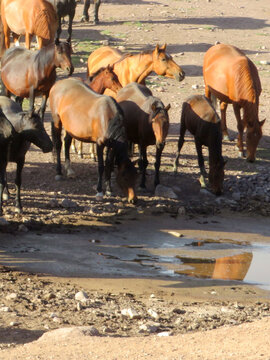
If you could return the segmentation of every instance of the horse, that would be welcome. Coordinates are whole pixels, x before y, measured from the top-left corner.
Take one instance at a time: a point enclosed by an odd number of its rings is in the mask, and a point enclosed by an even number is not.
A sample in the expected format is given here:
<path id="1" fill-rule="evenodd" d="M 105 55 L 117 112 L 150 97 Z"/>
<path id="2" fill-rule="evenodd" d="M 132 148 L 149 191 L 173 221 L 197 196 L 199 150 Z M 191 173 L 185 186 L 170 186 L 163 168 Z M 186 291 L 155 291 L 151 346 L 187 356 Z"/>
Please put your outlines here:
<path id="1" fill-rule="evenodd" d="M 183 81 L 185 74 L 181 67 L 176 64 L 172 58 L 166 51 L 166 43 L 162 46 L 157 45 L 153 51 L 143 52 L 134 55 L 128 54 L 125 55 L 117 49 L 107 46 L 101 47 L 91 53 L 88 59 L 87 74 L 90 75 L 97 71 L 101 67 L 107 66 L 108 64 L 113 65 L 113 70 L 117 75 L 120 82 L 123 87 L 131 82 L 136 82 L 144 85 L 147 76 L 153 71 L 157 74 L 163 76 L 176 79 L 178 81 Z"/>
<path id="2" fill-rule="evenodd" d="M 98 170 L 97 199 L 103 197 L 102 186 L 102 178 L 104 170 L 104 164 L 103 155 L 104 147 L 111 149 L 111 153 L 116 159 L 116 163 L 118 168 L 117 181 L 120 187 L 127 196 L 130 203 L 134 203 L 136 200 L 135 190 L 136 170 L 133 164 L 128 157 L 127 140 L 123 120 L 123 115 L 120 107 L 113 98 L 103 95 L 98 94 L 89 88 L 81 79 L 73 78 L 68 78 L 55 83 L 50 92 L 49 97 L 52 119 L 52 132 L 54 147 L 57 156 L 56 179 L 60 179 L 62 175 L 60 154 L 62 145 L 61 134 L 62 127 L 66 130 L 65 141 L 65 165 L 68 176 L 71 172 L 69 152 L 72 137 L 78 140 L 83 141 L 88 143 L 95 142 L 97 146 L 98 166 Z M 105 172 L 106 190 L 110 194 L 110 180 L 112 165 L 108 156 L 106 157 Z"/>
<path id="3" fill-rule="evenodd" d="M 90 88 L 99 94 L 103 94 L 106 89 L 109 89 L 116 93 L 122 88 L 117 76 L 113 71 L 113 67 L 109 65 L 105 68 L 101 68 L 95 73 L 89 77 L 84 81 Z M 75 141 L 73 138 L 72 143 L 72 147 L 75 152 L 81 155 L 81 158 L 83 158 L 83 142 L 80 142 L 79 150 L 77 152 L 77 150 L 75 146 Z M 90 147 L 90 156 L 95 159 L 95 156 L 93 147 L 91 142 Z"/>
<path id="4" fill-rule="evenodd" d="M 180 134 L 178 142 L 178 151 L 174 165 L 174 171 L 177 172 L 178 163 L 181 149 L 184 143 L 184 138 L 186 130 L 187 130 L 194 136 L 196 149 L 198 157 L 198 163 L 201 175 L 200 182 L 202 187 L 206 187 L 205 182 L 206 173 L 202 151 L 202 147 L 203 145 L 208 147 L 209 157 L 209 180 L 210 186 L 214 194 L 221 195 L 223 188 L 225 162 L 222 156 L 222 143 L 221 120 L 208 98 L 202 95 L 194 95 L 183 101 L 180 126 Z"/>
<path id="5" fill-rule="evenodd" d="M 22 47 L 14 47 L 7 50 L 1 60 L 1 73 L 2 81 L 6 89 L 7 94 L 9 97 L 11 93 L 21 98 L 30 97 L 30 108 L 33 112 L 35 97 L 41 94 L 43 99 L 40 110 L 41 117 L 43 120 L 47 101 L 50 89 L 56 80 L 56 68 L 59 67 L 70 75 L 73 73 L 74 68 L 71 59 L 71 48 L 70 44 L 57 42 L 47 45 L 39 50 L 33 51 L 28 50 Z M 29 95 L 33 92 L 33 96 Z"/>
<path id="6" fill-rule="evenodd" d="M 62 31 L 62 18 L 66 16 L 70 17 L 69 18 L 68 27 L 68 35 L 67 42 L 71 44 L 72 28 L 72 24 L 75 14 L 76 7 L 78 0 L 46 0 L 48 1 L 54 6 L 58 17 L 58 26 L 56 34 L 56 40 L 58 40 L 59 42 L 60 35 Z"/>
<path id="7" fill-rule="evenodd" d="M 25 34 L 25 45 L 27 49 L 30 49 L 31 41 L 33 35 L 36 35 L 38 39 L 38 47 L 39 49 L 54 41 L 54 38 L 57 27 L 58 21 L 56 12 L 52 4 L 45 0 L 1 0 L 1 16 L 3 24 L 3 29 L 5 37 L 5 44 L 6 48 L 10 48 L 10 34 L 12 31 L 14 43 L 18 43 L 20 36 Z"/>
<path id="8" fill-rule="evenodd" d="M 2 215 L 2 211 L 3 191 L 7 188 L 6 173 L 6 169 L 8 162 L 15 162 L 17 166 L 15 182 L 16 189 L 15 208 L 15 212 L 22 213 L 21 194 L 21 177 L 23 168 L 25 161 L 25 156 L 30 147 L 31 143 L 37 146 L 45 153 L 52 151 L 53 147 L 52 141 L 46 132 L 42 121 L 40 117 L 37 113 L 31 111 L 27 112 L 22 111 L 20 105 L 14 101 L 4 96 L 0 96 L 0 112 L 1 110 L 0 122 L 3 122 L 3 113 L 11 126 L 7 129 L 4 139 L 1 135 L 1 131 L 3 134 L 3 128 L 1 124 L 0 129 L 0 210 L 0 215 Z"/>
<path id="9" fill-rule="evenodd" d="M 88 11 L 90 6 L 90 0 L 84 0 L 83 14 L 81 18 L 81 22 L 88 22 L 89 20 L 89 15 Z M 93 19 L 94 24 L 98 24 L 99 22 L 99 20 L 98 13 L 101 2 L 101 0 L 93 0 L 94 4 L 94 21 Z"/>
<path id="10" fill-rule="evenodd" d="M 146 170 L 148 164 L 147 155 L 147 146 L 152 145 L 156 145 L 156 154 L 155 171 L 154 186 L 156 186 L 160 183 L 159 176 L 159 172 L 161 157 L 165 144 L 165 140 L 168 133 L 169 125 L 169 121 L 168 112 L 170 108 L 170 104 L 165 107 L 161 100 L 158 98 L 153 96 L 151 91 L 144 85 L 133 82 L 127 85 L 118 91 L 116 99 L 124 113 L 124 122 L 127 134 L 127 137 L 130 142 L 139 146 L 139 168 L 142 174 L 141 178 L 140 187 L 145 190 Z"/>
<path id="11" fill-rule="evenodd" d="M 250 163 L 255 161 L 256 150 L 259 142 L 262 136 L 262 127 L 265 121 L 259 121 L 258 115 L 259 103 L 259 97 L 261 93 L 261 84 L 257 68 L 251 60 L 239 49 L 231 45 L 221 44 L 214 45 L 205 53 L 203 67 L 203 73 L 205 85 L 205 94 L 209 99 L 216 98 L 220 99 L 221 120 L 223 135 L 228 140 L 228 135 L 226 121 L 226 111 L 228 104 L 232 104 L 237 122 L 238 134 L 238 139 L 237 144 L 240 156 L 244 157 L 243 134 L 245 127 L 247 130 L 246 139 L 247 155 L 247 159 Z M 240 109 L 243 108 L 243 116 L 241 120 Z"/>

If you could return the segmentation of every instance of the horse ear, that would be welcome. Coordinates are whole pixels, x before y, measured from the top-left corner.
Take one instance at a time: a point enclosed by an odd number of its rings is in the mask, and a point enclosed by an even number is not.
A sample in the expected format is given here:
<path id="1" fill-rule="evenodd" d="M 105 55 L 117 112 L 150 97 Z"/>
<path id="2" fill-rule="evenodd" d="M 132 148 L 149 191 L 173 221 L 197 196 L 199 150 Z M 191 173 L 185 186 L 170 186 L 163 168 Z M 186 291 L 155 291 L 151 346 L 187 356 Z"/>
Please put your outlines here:
<path id="1" fill-rule="evenodd" d="M 266 119 L 263 120 L 259 122 L 259 123 L 261 127 L 263 126 L 266 120 Z"/>
<path id="2" fill-rule="evenodd" d="M 167 46 L 166 42 L 164 45 L 160 47 L 160 50 L 164 50 L 165 51 Z"/>
<path id="3" fill-rule="evenodd" d="M 155 102 L 151 104 L 151 108 L 153 112 L 155 112 L 157 107 Z"/>
<path id="4" fill-rule="evenodd" d="M 158 53 L 160 48 L 159 49 L 159 44 L 157 44 L 154 50 L 154 53 Z"/>
<path id="5" fill-rule="evenodd" d="M 169 103 L 165 108 L 166 111 L 168 112 L 170 110 L 171 106 Z"/>

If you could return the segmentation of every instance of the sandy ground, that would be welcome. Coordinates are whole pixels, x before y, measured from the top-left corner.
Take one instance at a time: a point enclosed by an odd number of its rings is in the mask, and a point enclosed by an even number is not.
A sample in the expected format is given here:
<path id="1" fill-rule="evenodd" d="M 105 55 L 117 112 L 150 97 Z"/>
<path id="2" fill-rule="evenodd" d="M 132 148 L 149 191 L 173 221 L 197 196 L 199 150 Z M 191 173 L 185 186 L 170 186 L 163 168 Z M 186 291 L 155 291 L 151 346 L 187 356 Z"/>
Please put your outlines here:
<path id="1" fill-rule="evenodd" d="M 167 50 L 183 68 L 187 75 L 182 83 L 151 75 L 148 83 L 155 95 L 160 97 L 165 104 L 171 103 L 170 117 L 171 127 L 162 164 L 161 182 L 179 187 L 180 201 L 170 201 L 163 204 L 170 213 L 181 205 L 188 206 L 199 194 L 197 161 L 193 141 L 187 141 L 183 148 L 183 167 L 178 177 L 172 177 L 171 172 L 178 134 L 181 105 L 185 98 L 194 93 L 203 93 L 202 63 L 205 51 L 217 41 L 232 44 L 242 49 L 258 67 L 263 89 L 260 101 L 260 119 L 267 118 L 264 128 L 264 135 L 258 150 L 258 158 L 256 164 L 249 164 L 238 158 L 234 142 L 225 142 L 224 151 L 229 159 L 226 173 L 227 177 L 258 173 L 264 167 L 269 165 L 270 144 L 269 137 L 269 105 L 270 99 L 269 64 L 269 22 L 270 6 L 267 0 L 252 1 L 248 0 L 233 1 L 228 4 L 220 0 L 204 1 L 172 0 L 168 1 L 162 0 L 150 1 L 143 0 L 107 1 L 100 6 L 100 25 L 79 23 L 83 5 L 78 5 L 74 25 L 73 39 L 76 63 L 75 73 L 85 77 L 87 50 L 79 49 L 79 42 L 101 45 L 108 42 L 113 46 L 121 46 L 124 51 L 131 52 L 153 49 L 155 45 L 167 43 Z M 43 333 L 37 317 L 28 313 L 23 328 L 10 325 L 11 319 L 0 327 L 1 338 L 0 343 L 13 348 L 0 351 L 0 359 L 106 359 L 111 360 L 132 359 L 182 359 L 270 359 L 269 328 L 269 317 L 235 326 L 226 325 L 222 328 L 175 335 L 164 338 L 153 335 L 141 337 L 88 336 L 78 329 L 70 333 L 53 334 L 32 343 L 24 344 L 39 337 Z M 119 212 L 126 214 L 120 220 L 134 216 L 136 208 L 125 203 L 119 192 L 111 199 L 107 199 L 99 206 L 95 203 L 96 165 L 89 166 L 89 159 L 78 159 L 74 154 L 73 159 L 78 177 L 76 181 L 67 179 L 60 183 L 54 183 L 54 166 L 49 155 L 40 154 L 35 147 L 27 155 L 22 191 L 24 210 L 23 216 L 14 216 L 12 204 L 7 204 L 5 217 L 10 223 L 9 232 L 18 236 L 18 226 L 25 224 L 31 231 L 72 233 L 79 230 L 91 232 L 92 221 L 98 221 L 98 212 L 106 216 L 107 223 L 117 225 Z M 151 283 L 127 279 L 124 283 L 107 279 L 96 279 L 91 290 L 118 292 L 122 286 L 143 297 L 150 297 L 143 287 L 156 287 Z M 153 193 L 152 183 L 154 152 L 152 148 L 149 158 L 148 194 L 139 194 L 139 209 L 151 209 L 162 201 L 151 197 Z M 257 301 L 267 301 L 268 294 L 259 292 L 253 297 L 242 290 L 225 300 L 246 302 L 255 306 Z M 200 288 L 192 284 L 176 300 L 192 302 L 194 298 L 202 300 Z M 56 198 L 59 202 L 67 197 L 78 204 L 78 209 L 74 211 L 52 206 Z M 228 111 L 230 133 L 234 138 L 236 134 L 236 123 L 230 107 Z M 27 282 L 28 274 L 14 275 L 15 286 L 19 278 Z M 213 300 L 209 294 L 203 298 L 202 307 Z M 201 224 L 208 220 L 206 216 L 197 219 Z M 33 279 L 31 283 L 33 292 L 38 283 Z M 30 337 L 23 334 L 29 329 L 34 333 Z M 258 213 L 245 215 L 259 217 L 260 210 L 257 205 Z M 9 337 L 15 330 L 15 342 Z M 49 329 L 62 328 L 59 323 Z M 14 172 L 14 165 L 10 164 L 9 171 Z M 68 280 L 62 279 L 64 289 Z M 225 295 L 225 291 L 221 286 L 220 293 Z M 58 284 L 59 279 L 53 279 L 54 284 Z M 0 233 L 2 241 L 6 236 Z M 70 325 L 81 326 L 79 322 Z"/>

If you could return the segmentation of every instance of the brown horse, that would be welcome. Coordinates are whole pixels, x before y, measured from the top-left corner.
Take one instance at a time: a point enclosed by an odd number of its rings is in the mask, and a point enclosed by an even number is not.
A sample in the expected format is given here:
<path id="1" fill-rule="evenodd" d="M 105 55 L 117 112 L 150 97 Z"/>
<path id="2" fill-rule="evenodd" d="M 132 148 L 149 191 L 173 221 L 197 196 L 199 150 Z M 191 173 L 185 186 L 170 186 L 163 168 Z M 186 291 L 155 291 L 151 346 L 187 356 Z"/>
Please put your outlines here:
<path id="1" fill-rule="evenodd" d="M 139 163 L 139 167 L 142 173 L 140 187 L 145 189 L 146 169 L 148 164 L 147 157 L 147 146 L 152 145 L 156 145 L 156 152 L 155 173 L 154 186 L 159 185 L 159 172 L 161 156 L 165 145 L 165 140 L 168 133 L 169 123 L 168 111 L 171 105 L 165 106 L 159 98 L 153 96 L 151 91 L 143 85 L 134 82 L 127 85 L 118 92 L 116 99 L 124 113 L 124 123 L 126 128 L 128 140 L 132 143 L 138 144 L 140 154 Z"/>
<path id="2" fill-rule="evenodd" d="M 85 83 L 86 84 L 93 90 L 99 94 L 103 94 L 106 89 L 109 89 L 116 93 L 122 88 L 117 76 L 114 72 L 112 66 L 109 65 L 105 68 L 101 68 L 95 73 L 86 80 Z M 79 154 L 80 154 L 81 158 L 83 158 L 83 142 L 80 142 L 80 145 L 78 151 L 77 150 L 75 146 L 75 141 L 73 138 L 72 143 L 72 147 L 75 152 Z M 95 159 L 94 148 L 94 144 L 90 143 L 90 157 L 94 159 Z"/>
<path id="3" fill-rule="evenodd" d="M 55 34 L 58 24 L 57 14 L 52 4 L 45 0 L 1 0 L 1 15 L 5 37 L 5 44 L 6 48 L 10 48 L 10 34 L 12 31 L 14 42 L 18 42 L 21 35 L 25 35 L 25 45 L 27 49 L 30 49 L 31 41 L 33 35 L 36 35 L 38 39 L 38 49 L 54 41 Z"/>
<path id="4" fill-rule="evenodd" d="M 233 104 L 234 113 L 237 120 L 238 136 L 238 146 L 240 156 L 244 156 L 243 141 L 243 133 L 245 128 L 247 128 L 246 142 L 247 152 L 247 160 L 251 162 L 255 160 L 256 151 L 259 141 L 262 136 L 262 127 L 265 120 L 260 122 L 258 117 L 259 99 L 261 92 L 261 85 L 257 69 L 253 62 L 241 51 L 234 46 L 222 44 L 217 44 L 209 49 L 204 56 L 203 73 L 205 85 L 205 93 L 208 98 L 214 97 L 220 100 L 221 117 L 223 134 L 228 137 L 226 122 L 226 110 L 229 103 Z M 240 109 L 243 108 L 243 118 L 241 119 Z"/>
<path id="5" fill-rule="evenodd" d="M 123 120 L 123 115 L 119 106 L 113 98 L 103 95 L 98 94 L 85 85 L 81 79 L 71 78 L 59 81 L 52 87 L 49 97 L 51 111 L 53 120 L 52 125 L 52 130 L 53 140 L 57 156 L 57 179 L 62 177 L 60 154 L 62 144 L 61 137 L 61 131 L 63 127 L 66 131 L 65 142 L 65 164 L 68 175 L 70 169 L 70 165 L 69 150 L 72 138 L 89 143 L 94 141 L 97 145 L 98 165 L 98 174 L 97 197 L 103 196 L 102 189 L 102 177 L 104 170 L 103 151 L 105 146 L 110 149 L 115 156 L 118 169 L 117 181 L 123 191 L 127 194 L 129 202 L 136 202 L 136 197 L 134 189 L 136 178 L 136 169 L 128 157 L 128 153 L 126 135 Z M 105 180 L 108 186 L 110 180 L 111 171 L 112 165 L 107 157 L 105 169 Z"/>
<path id="6" fill-rule="evenodd" d="M 214 108 L 206 97 L 201 95 L 194 95 L 189 98 L 183 103 L 181 116 L 180 133 L 178 144 L 178 152 L 175 160 L 174 169 L 176 173 L 181 149 L 184 143 L 184 138 L 186 130 L 187 130 L 194 136 L 201 176 L 200 180 L 202 187 L 205 187 L 205 179 L 206 173 L 204 165 L 204 160 L 202 152 L 202 145 L 208 146 L 209 156 L 209 182 L 212 190 L 216 195 L 220 195 L 222 192 L 224 176 L 224 168 L 225 162 L 222 156 L 222 135 L 220 123 L 221 121 Z"/>
<path id="7" fill-rule="evenodd" d="M 120 82 L 123 87 L 131 82 L 135 82 L 144 84 L 146 77 L 153 71 L 157 74 L 170 78 L 174 78 L 178 81 L 183 80 L 185 75 L 183 69 L 175 63 L 170 55 L 166 53 L 166 44 L 162 46 L 157 45 L 153 51 L 139 53 L 133 55 L 127 54 L 125 55 L 118 50 L 107 46 L 101 47 L 90 54 L 88 61 L 88 75 L 91 75 L 101 67 L 107 66 L 108 64 L 113 65 L 114 71 L 117 75 Z"/>
<path id="8" fill-rule="evenodd" d="M 43 119 L 49 92 L 56 79 L 56 68 L 59 67 L 63 70 L 67 71 L 70 76 L 72 74 L 74 69 L 71 60 L 71 46 L 67 43 L 52 43 L 39 50 L 34 51 L 28 50 L 22 47 L 14 47 L 7 50 L 1 60 L 1 72 L 2 80 L 7 90 L 7 95 L 13 94 L 22 98 L 31 96 L 30 109 L 33 111 L 35 96 L 42 95 L 43 99 L 40 111 L 41 118 Z"/>

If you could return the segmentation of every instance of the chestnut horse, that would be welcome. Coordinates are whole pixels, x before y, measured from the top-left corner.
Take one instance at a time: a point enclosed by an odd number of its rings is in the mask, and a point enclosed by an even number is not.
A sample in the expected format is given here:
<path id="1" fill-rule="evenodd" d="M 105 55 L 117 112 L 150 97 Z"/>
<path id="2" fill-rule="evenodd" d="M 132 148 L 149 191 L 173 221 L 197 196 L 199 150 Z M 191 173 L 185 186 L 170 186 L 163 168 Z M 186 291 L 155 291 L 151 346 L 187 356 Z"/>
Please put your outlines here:
<path id="1" fill-rule="evenodd" d="M 39 50 L 34 51 L 28 50 L 22 47 L 14 47 L 7 50 L 1 60 L 1 74 L 3 83 L 7 90 L 7 95 L 13 94 L 21 98 L 30 97 L 30 109 L 33 111 L 35 96 L 42 95 L 43 99 L 40 111 L 41 118 L 43 119 L 49 92 L 56 79 L 56 68 L 59 67 L 70 75 L 73 73 L 73 66 L 71 60 L 71 46 L 67 43 L 52 43 Z"/>
<path id="2" fill-rule="evenodd" d="M 38 39 L 38 49 L 54 41 L 54 38 L 58 23 L 57 14 L 52 4 L 45 0 L 1 0 L 1 16 L 3 24 L 3 28 L 5 37 L 5 44 L 6 48 L 10 48 L 10 34 L 12 31 L 14 42 L 17 43 L 21 35 L 25 35 L 25 45 L 27 49 L 30 49 L 31 41 L 33 35 L 36 35 Z"/>
<path id="3" fill-rule="evenodd" d="M 135 82 L 144 84 L 146 77 L 153 71 L 157 74 L 170 78 L 174 78 L 178 81 L 182 81 L 185 76 L 184 71 L 175 63 L 170 55 L 166 53 L 166 44 L 160 47 L 157 45 L 153 51 L 144 52 L 132 55 L 128 54 L 125 55 L 118 50 L 108 46 L 101 47 L 91 53 L 88 59 L 88 64 L 87 73 L 90 75 L 97 71 L 101 67 L 107 66 L 108 64 L 113 65 L 114 72 L 116 73 L 120 82 L 123 87 L 131 82 Z"/>
<path id="4" fill-rule="evenodd" d="M 258 117 L 259 99 L 261 92 L 261 84 L 257 69 L 253 62 L 240 50 L 234 46 L 222 44 L 217 44 L 209 49 L 204 56 L 203 73 L 205 85 L 205 93 L 208 98 L 214 97 L 220 99 L 221 118 L 223 135 L 228 137 L 226 121 L 226 110 L 229 103 L 233 104 L 234 113 L 237 121 L 238 135 L 238 140 L 237 144 L 239 149 L 239 155 L 244 157 L 243 140 L 243 131 L 247 128 L 246 140 L 247 154 L 247 160 L 251 162 L 255 160 L 256 151 L 259 141 L 262 136 L 262 127 L 265 120 L 260 122 Z M 243 118 L 241 119 L 240 109 L 243 108 Z"/>
<path id="5" fill-rule="evenodd" d="M 151 91 L 146 86 L 133 82 L 122 88 L 117 94 L 116 99 L 124 113 L 124 123 L 126 128 L 128 141 L 139 146 L 139 167 L 142 173 L 140 185 L 141 188 L 145 188 L 146 170 L 148 164 L 147 155 L 147 146 L 152 145 L 156 145 L 156 154 L 155 171 L 154 186 L 159 185 L 159 172 L 161 156 L 165 145 L 165 140 L 168 133 L 169 123 L 168 111 L 170 108 L 170 104 L 165 107 L 161 100 L 158 98 L 153 96 Z"/>
<path id="6" fill-rule="evenodd" d="M 60 156 L 62 143 L 61 138 L 61 131 L 63 127 L 66 131 L 65 142 L 65 164 L 68 175 L 70 171 L 70 163 L 69 150 L 72 138 L 89 143 L 94 141 L 97 145 L 98 165 L 98 172 L 97 197 L 103 197 L 102 186 L 102 178 L 104 170 L 103 152 L 105 147 L 110 148 L 115 156 L 118 169 L 117 181 L 121 188 L 128 197 L 128 201 L 132 203 L 136 201 L 136 197 L 134 189 L 136 178 L 136 169 L 128 157 L 127 140 L 123 120 L 123 115 L 119 106 L 113 98 L 103 95 L 98 94 L 85 85 L 81 79 L 72 78 L 68 78 L 55 83 L 50 92 L 49 98 L 51 111 L 53 120 L 52 125 L 52 131 L 54 146 L 57 156 L 57 174 L 56 179 L 61 178 L 62 173 Z M 110 182 L 112 164 L 107 164 L 107 157 L 105 171 L 105 178 L 106 183 Z"/>
<path id="7" fill-rule="evenodd" d="M 214 194 L 219 195 L 222 193 L 224 177 L 224 168 L 225 162 L 222 156 L 222 142 L 221 121 L 210 101 L 205 96 L 199 95 L 194 95 L 189 98 L 183 103 L 181 116 L 180 133 L 178 144 L 178 152 L 175 160 L 174 169 L 176 173 L 181 149 L 184 143 L 184 138 L 186 130 L 187 130 L 194 136 L 198 159 L 199 166 L 201 175 L 200 180 L 202 187 L 205 187 L 205 179 L 206 173 L 204 165 L 204 160 L 202 152 L 202 146 L 204 145 L 208 147 L 209 157 L 209 180 L 210 186 Z"/>
<path id="8" fill-rule="evenodd" d="M 113 71 L 113 67 L 109 65 L 105 68 L 101 68 L 84 82 L 93 90 L 99 94 L 103 94 L 106 89 L 109 89 L 116 93 L 122 88 L 117 76 Z M 80 143 L 79 149 L 78 152 L 75 146 L 75 141 L 73 138 L 72 143 L 72 147 L 75 152 L 79 154 L 80 154 L 81 158 L 83 158 L 83 142 L 80 142 Z M 94 149 L 94 145 L 92 142 L 90 145 L 90 157 L 94 159 L 95 159 Z"/>

